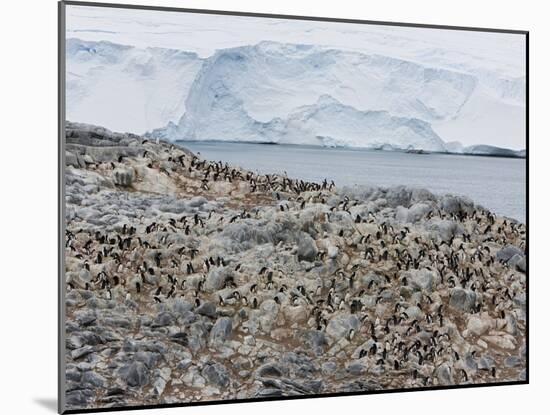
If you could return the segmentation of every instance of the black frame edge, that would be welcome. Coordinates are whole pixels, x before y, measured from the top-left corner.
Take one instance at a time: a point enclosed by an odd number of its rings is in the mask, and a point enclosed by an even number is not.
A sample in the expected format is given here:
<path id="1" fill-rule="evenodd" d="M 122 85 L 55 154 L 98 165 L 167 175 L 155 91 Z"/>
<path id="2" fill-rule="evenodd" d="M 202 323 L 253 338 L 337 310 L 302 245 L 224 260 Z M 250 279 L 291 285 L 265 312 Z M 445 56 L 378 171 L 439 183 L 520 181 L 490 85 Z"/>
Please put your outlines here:
<path id="1" fill-rule="evenodd" d="M 65 413 L 66 406 L 65 391 L 66 386 L 65 343 L 65 293 L 64 274 L 65 254 L 64 249 L 65 215 L 65 196 L 64 185 L 65 161 L 65 68 L 66 8 L 66 2 L 60 1 L 58 5 L 58 124 L 58 235 L 58 239 L 57 243 L 58 247 L 58 393 L 57 412 L 60 414 Z"/>

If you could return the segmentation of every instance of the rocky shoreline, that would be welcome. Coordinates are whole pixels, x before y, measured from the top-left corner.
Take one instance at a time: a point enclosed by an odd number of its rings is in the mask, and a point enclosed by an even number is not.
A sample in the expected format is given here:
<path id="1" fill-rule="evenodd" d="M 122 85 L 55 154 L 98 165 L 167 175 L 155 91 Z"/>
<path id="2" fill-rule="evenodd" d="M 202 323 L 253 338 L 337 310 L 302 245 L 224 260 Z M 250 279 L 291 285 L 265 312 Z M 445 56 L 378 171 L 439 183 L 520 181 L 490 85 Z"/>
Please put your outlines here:
<path id="1" fill-rule="evenodd" d="M 470 201 L 456 196 L 436 196 L 425 190 L 404 188 L 338 188 L 332 182 L 312 183 L 277 175 L 259 175 L 219 161 L 204 161 L 182 147 L 129 134 L 113 133 L 103 128 L 67 122 L 65 182 L 66 206 L 65 262 L 66 288 L 66 409 L 75 409 L 239 399 L 525 380 L 526 226 L 512 219 L 498 217 Z"/>

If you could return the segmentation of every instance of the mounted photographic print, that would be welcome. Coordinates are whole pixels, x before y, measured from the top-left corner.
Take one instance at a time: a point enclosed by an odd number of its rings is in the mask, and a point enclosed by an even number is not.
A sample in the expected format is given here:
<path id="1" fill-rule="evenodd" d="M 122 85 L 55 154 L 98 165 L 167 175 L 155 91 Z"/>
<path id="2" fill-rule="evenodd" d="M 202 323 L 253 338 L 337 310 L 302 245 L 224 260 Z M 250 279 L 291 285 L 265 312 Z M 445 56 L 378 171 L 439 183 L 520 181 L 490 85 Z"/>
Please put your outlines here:
<path id="1" fill-rule="evenodd" d="M 528 383 L 527 290 L 527 160 L 528 32 L 519 31 L 75 2 L 60 2 L 60 285 L 59 412 L 76 412 L 331 396 Z"/>

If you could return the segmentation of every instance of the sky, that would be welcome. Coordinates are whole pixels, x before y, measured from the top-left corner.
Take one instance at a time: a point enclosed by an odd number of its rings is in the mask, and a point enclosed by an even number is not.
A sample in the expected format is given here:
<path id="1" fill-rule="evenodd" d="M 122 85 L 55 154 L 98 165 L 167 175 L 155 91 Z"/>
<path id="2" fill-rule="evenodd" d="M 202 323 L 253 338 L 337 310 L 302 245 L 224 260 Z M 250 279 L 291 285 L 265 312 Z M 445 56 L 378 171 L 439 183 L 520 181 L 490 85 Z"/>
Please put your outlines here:
<path id="1" fill-rule="evenodd" d="M 66 37 L 87 40 L 104 40 L 140 48 L 157 47 L 177 49 L 195 52 L 205 59 L 219 49 L 255 44 L 264 41 L 311 44 L 370 54 L 380 54 L 419 63 L 474 74 L 490 90 L 498 83 L 525 77 L 525 44 L 523 35 L 512 34 L 374 25 L 264 18 L 128 9 L 81 6 L 71 5 L 66 8 Z M 524 118 L 521 125 L 510 125 L 516 132 L 502 144 L 512 148 L 525 148 Z M 524 112 L 525 98 L 512 100 L 503 98 L 508 107 L 502 110 L 502 117 L 518 117 Z M 446 132 L 459 128 L 446 124 L 433 128 L 453 137 Z M 499 117 L 499 107 L 491 106 L 492 118 Z M 469 110 L 473 113 L 482 110 L 484 106 L 480 104 Z M 460 128 L 469 120 L 461 120 Z M 475 119 L 475 115 L 470 114 L 470 119 Z"/>

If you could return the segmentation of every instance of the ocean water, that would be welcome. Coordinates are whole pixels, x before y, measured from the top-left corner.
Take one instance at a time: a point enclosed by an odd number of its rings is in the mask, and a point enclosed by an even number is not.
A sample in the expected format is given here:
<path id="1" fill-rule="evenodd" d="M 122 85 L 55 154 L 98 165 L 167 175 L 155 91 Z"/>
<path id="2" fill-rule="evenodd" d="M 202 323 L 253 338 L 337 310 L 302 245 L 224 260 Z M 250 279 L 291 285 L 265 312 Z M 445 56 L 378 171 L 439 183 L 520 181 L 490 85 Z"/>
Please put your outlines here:
<path id="1" fill-rule="evenodd" d="M 255 144 L 227 142 L 185 142 L 180 144 L 209 160 L 222 161 L 261 173 L 286 173 L 291 177 L 312 181 L 333 180 L 337 186 L 368 185 L 390 186 L 399 185 L 426 188 L 437 194 L 454 194 L 466 196 L 481 205 L 500 215 L 509 216 L 525 223 L 526 213 L 526 160 L 522 159 L 434 154 L 410 154 L 406 153 L 351 149 L 333 149 L 308 146 Z"/>

